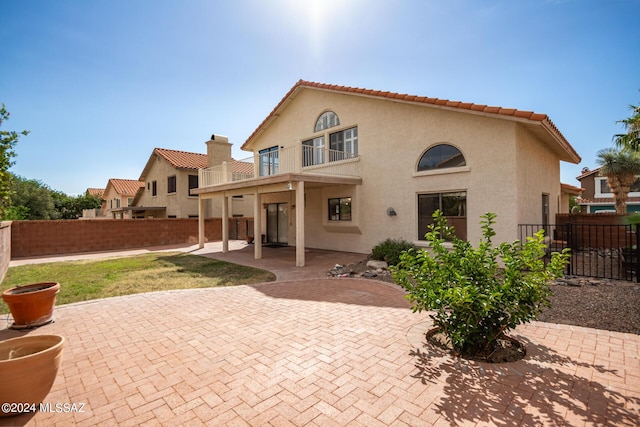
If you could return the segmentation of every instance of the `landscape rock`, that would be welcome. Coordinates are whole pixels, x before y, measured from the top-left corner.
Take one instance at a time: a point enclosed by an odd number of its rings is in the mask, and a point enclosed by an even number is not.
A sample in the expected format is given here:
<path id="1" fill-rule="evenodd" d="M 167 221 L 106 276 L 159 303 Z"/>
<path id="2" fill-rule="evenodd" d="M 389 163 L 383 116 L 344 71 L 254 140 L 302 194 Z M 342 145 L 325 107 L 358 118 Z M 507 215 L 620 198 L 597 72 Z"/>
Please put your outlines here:
<path id="1" fill-rule="evenodd" d="M 388 267 L 388 263 L 384 261 L 376 260 L 369 260 L 366 264 L 366 266 L 370 268 L 375 270 L 380 269 L 387 269 Z"/>

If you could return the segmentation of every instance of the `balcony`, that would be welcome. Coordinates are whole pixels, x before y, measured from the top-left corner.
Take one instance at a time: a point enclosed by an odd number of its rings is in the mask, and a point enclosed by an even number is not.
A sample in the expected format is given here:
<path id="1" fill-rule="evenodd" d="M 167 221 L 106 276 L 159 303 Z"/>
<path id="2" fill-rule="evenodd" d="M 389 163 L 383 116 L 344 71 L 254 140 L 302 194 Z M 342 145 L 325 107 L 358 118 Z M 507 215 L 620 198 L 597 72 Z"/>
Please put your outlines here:
<path id="1" fill-rule="evenodd" d="M 313 175 L 340 176 L 345 177 L 360 177 L 360 159 L 358 155 L 343 151 L 333 150 L 323 147 L 315 147 L 299 144 L 293 147 L 279 148 L 267 152 L 256 153 L 250 158 L 236 161 L 226 162 L 221 165 L 199 170 L 199 188 L 203 188 L 233 182 L 244 181 L 258 178 L 291 173 L 299 173 Z"/>

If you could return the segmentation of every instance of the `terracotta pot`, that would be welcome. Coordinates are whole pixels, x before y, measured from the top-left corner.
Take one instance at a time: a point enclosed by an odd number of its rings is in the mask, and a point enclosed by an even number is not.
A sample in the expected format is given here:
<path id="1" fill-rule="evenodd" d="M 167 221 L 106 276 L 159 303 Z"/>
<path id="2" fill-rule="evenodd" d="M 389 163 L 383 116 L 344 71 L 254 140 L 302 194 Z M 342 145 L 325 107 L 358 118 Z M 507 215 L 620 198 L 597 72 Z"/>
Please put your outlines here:
<path id="1" fill-rule="evenodd" d="M 8 416 L 19 415 L 21 412 L 11 412 L 17 410 L 30 410 L 38 407 L 48 394 L 55 380 L 60 364 L 62 356 L 62 349 L 65 341 L 64 337 L 57 335 L 44 335 L 40 336 L 26 336 L 0 341 L 0 403 L 4 404 L 0 410 L 0 416 Z"/>
<path id="2" fill-rule="evenodd" d="M 2 293 L 2 297 L 10 309 L 14 322 L 11 329 L 22 329 L 35 327 L 43 325 L 52 321 L 56 295 L 60 289 L 60 284 L 53 282 L 46 282 L 14 287 L 7 290 Z"/>

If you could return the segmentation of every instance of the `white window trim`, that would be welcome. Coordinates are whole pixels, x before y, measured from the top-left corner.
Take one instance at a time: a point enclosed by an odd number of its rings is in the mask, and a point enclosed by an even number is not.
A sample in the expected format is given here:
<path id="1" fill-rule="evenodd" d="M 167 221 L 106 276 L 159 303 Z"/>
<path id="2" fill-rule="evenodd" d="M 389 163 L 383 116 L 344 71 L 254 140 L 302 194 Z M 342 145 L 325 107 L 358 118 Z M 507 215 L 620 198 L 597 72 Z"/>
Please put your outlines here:
<path id="1" fill-rule="evenodd" d="M 595 187 L 595 197 L 598 198 L 613 198 L 613 193 L 602 193 L 601 190 L 601 183 L 603 180 L 606 181 L 606 177 L 595 177 L 594 181 Z"/>
<path id="2" fill-rule="evenodd" d="M 601 181 L 606 181 L 607 177 L 595 177 L 594 181 L 595 187 L 595 197 L 598 198 L 612 198 L 613 200 L 613 193 L 602 193 L 600 189 L 601 189 Z M 629 194 L 628 192 L 628 197 L 640 197 L 640 192 L 630 192 Z M 638 178 L 640 177 L 635 177 Z"/>

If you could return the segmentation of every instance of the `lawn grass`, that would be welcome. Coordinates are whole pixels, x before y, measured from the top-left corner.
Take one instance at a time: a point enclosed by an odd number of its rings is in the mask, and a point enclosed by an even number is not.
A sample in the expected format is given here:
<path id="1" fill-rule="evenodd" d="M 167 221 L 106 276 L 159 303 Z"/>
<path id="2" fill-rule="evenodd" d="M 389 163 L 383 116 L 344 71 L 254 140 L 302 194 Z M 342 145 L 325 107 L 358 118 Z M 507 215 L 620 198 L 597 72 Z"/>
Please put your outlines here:
<path id="1" fill-rule="evenodd" d="M 134 256 L 95 260 L 70 261 L 23 265 L 9 268 L 5 278 L 0 285 L 0 291 L 19 285 L 42 282 L 57 282 L 62 285 L 56 300 L 57 305 L 109 297 L 164 290 L 215 287 L 257 283 L 275 280 L 275 275 L 267 271 L 216 260 L 209 258 L 177 252 L 163 252 Z M 0 313 L 9 313 L 8 308 L 4 302 L 0 300 Z"/>

